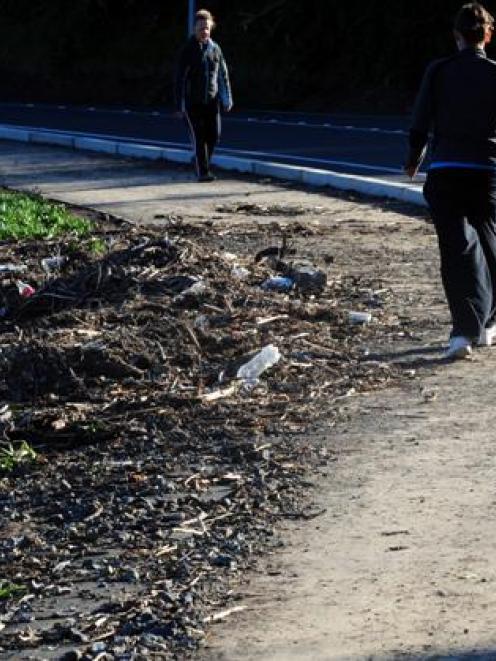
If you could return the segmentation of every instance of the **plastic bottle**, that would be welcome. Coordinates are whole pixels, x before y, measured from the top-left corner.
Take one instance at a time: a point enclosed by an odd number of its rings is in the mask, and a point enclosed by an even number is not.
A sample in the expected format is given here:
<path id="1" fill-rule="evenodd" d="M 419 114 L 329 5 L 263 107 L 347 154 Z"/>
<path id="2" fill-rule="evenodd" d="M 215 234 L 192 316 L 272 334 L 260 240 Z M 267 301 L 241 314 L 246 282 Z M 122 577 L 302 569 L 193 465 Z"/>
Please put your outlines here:
<path id="1" fill-rule="evenodd" d="M 358 311 L 349 311 L 349 320 L 351 324 L 358 325 L 362 325 L 371 323 L 372 319 L 371 313 Z"/>
<path id="2" fill-rule="evenodd" d="M 275 276 L 269 278 L 262 283 L 261 287 L 265 290 L 270 291 L 287 292 L 291 290 L 294 284 L 294 282 L 292 278 L 281 276 Z"/>
<path id="3" fill-rule="evenodd" d="M 4 263 L 0 265 L 0 274 L 20 273 L 26 271 L 27 267 L 26 265 L 10 263 Z"/>
<path id="4" fill-rule="evenodd" d="M 244 280 L 250 275 L 250 271 L 247 268 L 236 265 L 232 268 L 231 272 L 232 276 L 240 280 Z"/>
<path id="5" fill-rule="evenodd" d="M 52 272 L 58 269 L 60 269 L 66 260 L 65 256 L 54 256 L 52 257 L 48 257 L 41 260 L 41 264 L 43 269 L 48 273 Z"/>
<path id="6" fill-rule="evenodd" d="M 266 370 L 278 362 L 281 356 L 277 347 L 271 344 L 264 347 L 252 358 L 238 369 L 237 377 L 244 380 L 248 385 L 252 385 L 256 384 L 260 375 Z"/>
<path id="7" fill-rule="evenodd" d="M 181 302 L 189 297 L 194 298 L 200 298 L 205 295 L 207 289 L 207 285 L 202 279 L 195 281 L 189 286 L 174 297 L 174 300 Z"/>
<path id="8" fill-rule="evenodd" d="M 293 265 L 289 271 L 288 276 L 292 278 L 297 288 L 302 292 L 313 292 L 317 293 L 322 291 L 325 287 L 327 282 L 327 277 L 325 273 L 309 264 L 296 264 L 298 265 Z"/>

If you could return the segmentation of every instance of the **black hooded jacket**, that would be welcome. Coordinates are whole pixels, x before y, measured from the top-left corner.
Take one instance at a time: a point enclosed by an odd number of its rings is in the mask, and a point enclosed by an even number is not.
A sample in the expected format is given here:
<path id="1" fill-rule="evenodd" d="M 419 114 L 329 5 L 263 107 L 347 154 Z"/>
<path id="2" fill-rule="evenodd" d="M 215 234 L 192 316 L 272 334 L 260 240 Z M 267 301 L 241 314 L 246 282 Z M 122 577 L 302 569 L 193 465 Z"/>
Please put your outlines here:
<path id="1" fill-rule="evenodd" d="M 410 131 L 410 148 L 406 165 L 419 166 L 425 154 L 429 131 L 433 133 L 432 142 L 431 167 L 468 167 L 474 169 L 496 169 L 496 62 L 488 59 L 483 48 L 469 47 L 450 57 L 433 62 L 427 69 L 415 104 Z"/>

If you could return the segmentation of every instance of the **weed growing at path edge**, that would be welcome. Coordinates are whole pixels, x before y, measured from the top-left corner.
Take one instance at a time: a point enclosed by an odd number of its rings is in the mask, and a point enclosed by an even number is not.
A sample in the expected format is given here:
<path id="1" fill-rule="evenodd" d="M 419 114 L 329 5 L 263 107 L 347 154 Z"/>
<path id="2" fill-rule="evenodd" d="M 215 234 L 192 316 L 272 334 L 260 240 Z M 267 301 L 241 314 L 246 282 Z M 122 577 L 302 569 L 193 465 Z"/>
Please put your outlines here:
<path id="1" fill-rule="evenodd" d="M 3 471 L 7 472 L 11 471 L 20 464 L 33 461 L 36 459 L 37 455 L 34 449 L 26 441 L 22 441 L 16 448 L 11 442 L 4 446 L 0 446 L 0 473 Z"/>
<path id="2" fill-rule="evenodd" d="M 36 195 L 28 195 L 4 191 L 0 191 L 0 240 L 29 238 L 38 239 L 48 239 L 68 233 L 74 233 L 81 237 L 88 234 L 92 227 L 91 222 L 73 215 L 62 205 L 46 201 Z"/>
<path id="3" fill-rule="evenodd" d="M 23 585 L 12 583 L 0 583 L 0 599 L 7 599 L 14 596 L 21 594 L 26 591 L 26 587 Z"/>

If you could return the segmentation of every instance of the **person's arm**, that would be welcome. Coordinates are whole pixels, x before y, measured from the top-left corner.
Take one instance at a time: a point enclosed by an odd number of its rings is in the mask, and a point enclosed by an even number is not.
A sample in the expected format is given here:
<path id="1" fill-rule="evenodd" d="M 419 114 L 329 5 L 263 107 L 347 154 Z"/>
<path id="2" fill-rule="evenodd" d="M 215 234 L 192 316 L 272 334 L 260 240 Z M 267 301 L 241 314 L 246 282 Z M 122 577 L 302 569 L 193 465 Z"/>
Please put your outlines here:
<path id="1" fill-rule="evenodd" d="M 219 65 L 218 82 L 219 96 L 221 104 L 224 110 L 228 113 L 232 108 L 233 102 L 229 77 L 227 66 L 222 52 L 219 47 L 220 60 Z"/>
<path id="2" fill-rule="evenodd" d="M 174 97 L 176 113 L 181 114 L 185 113 L 185 90 L 187 77 L 190 66 L 189 61 L 189 49 L 187 44 L 182 50 L 180 54 L 175 73 Z"/>
<path id="3" fill-rule="evenodd" d="M 415 103 L 409 135 L 409 148 L 404 170 L 412 179 L 416 174 L 425 156 L 427 150 L 429 131 L 432 122 L 433 114 L 433 79 L 438 66 L 435 62 L 428 67 L 425 74 Z"/>

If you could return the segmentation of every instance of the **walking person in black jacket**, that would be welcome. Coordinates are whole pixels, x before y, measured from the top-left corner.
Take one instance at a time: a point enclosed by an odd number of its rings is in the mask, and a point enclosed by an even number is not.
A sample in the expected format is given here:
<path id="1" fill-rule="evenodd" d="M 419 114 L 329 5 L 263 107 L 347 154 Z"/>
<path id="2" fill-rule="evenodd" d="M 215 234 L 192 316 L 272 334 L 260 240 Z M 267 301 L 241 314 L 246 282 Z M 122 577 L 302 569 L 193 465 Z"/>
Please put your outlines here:
<path id="1" fill-rule="evenodd" d="M 415 105 L 410 133 L 410 148 L 405 170 L 412 179 L 417 172 L 426 151 L 429 129 L 433 132 L 431 160 L 424 189 L 424 195 L 429 205 L 439 244 L 442 280 L 452 319 L 452 329 L 446 356 L 452 358 L 463 358 L 470 355 L 474 345 L 490 346 L 496 336 L 496 63 L 486 57 L 485 46 L 491 41 L 495 20 L 480 3 L 469 3 L 462 7 L 455 18 L 454 34 L 458 49 L 458 54 L 431 63 L 426 72 Z"/>
<path id="2" fill-rule="evenodd" d="M 195 17 L 195 31 L 181 52 L 177 69 L 175 85 L 176 110 L 185 117 L 191 136 L 196 158 L 196 168 L 199 181 L 211 181 L 215 179 L 210 170 L 210 162 L 216 145 L 220 137 L 220 108 L 229 113 L 233 104 L 227 66 L 219 45 L 212 40 L 210 36 L 215 24 L 211 13 L 206 10 L 199 10 Z"/>

